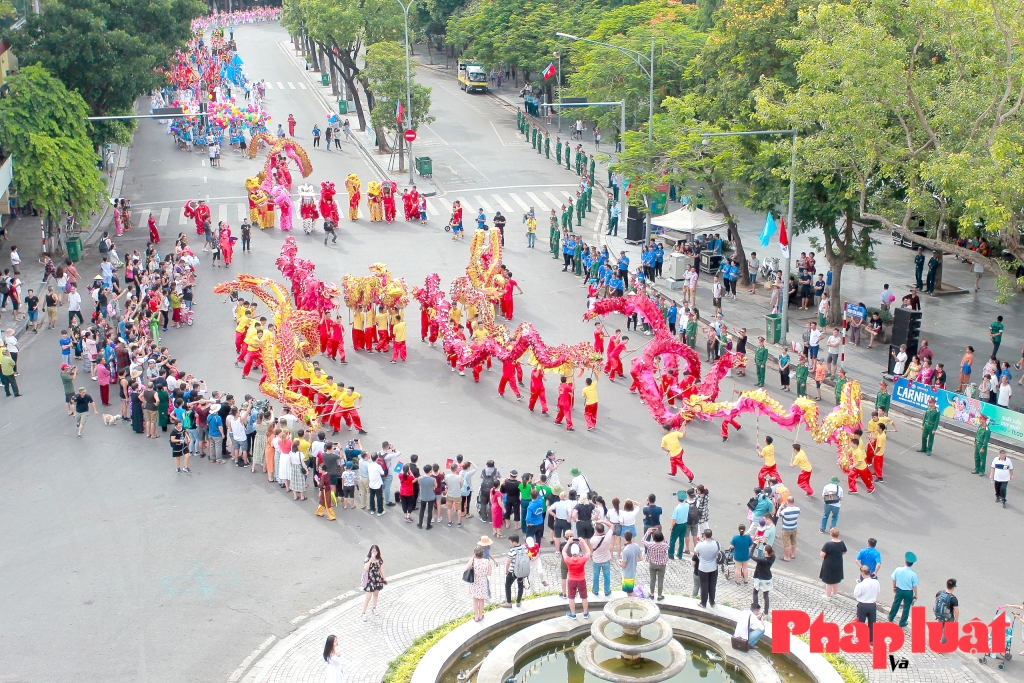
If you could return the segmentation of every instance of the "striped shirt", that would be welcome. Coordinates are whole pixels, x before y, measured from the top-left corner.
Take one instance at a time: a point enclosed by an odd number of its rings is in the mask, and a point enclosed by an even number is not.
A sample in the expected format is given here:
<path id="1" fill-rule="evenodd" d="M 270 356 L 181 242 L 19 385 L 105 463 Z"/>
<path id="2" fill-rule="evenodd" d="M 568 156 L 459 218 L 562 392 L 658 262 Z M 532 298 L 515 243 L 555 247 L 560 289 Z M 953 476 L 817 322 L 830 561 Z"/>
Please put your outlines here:
<path id="1" fill-rule="evenodd" d="M 796 506 L 786 506 L 779 511 L 778 513 L 781 523 L 781 528 L 784 530 L 793 530 L 797 528 L 797 523 L 800 512 L 800 508 Z"/>

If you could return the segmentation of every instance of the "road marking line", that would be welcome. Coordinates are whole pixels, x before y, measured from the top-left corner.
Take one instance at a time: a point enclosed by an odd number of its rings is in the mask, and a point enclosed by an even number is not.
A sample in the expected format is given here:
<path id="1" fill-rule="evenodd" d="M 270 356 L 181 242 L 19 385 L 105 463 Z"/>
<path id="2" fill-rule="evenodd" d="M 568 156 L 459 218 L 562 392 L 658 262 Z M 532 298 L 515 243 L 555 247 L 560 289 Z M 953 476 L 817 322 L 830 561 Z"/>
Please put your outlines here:
<path id="1" fill-rule="evenodd" d="M 558 198 L 557 196 L 550 192 L 544 192 L 543 194 L 547 197 L 551 199 L 553 203 L 553 208 L 558 208 L 563 202 L 563 200 Z"/>
<path id="2" fill-rule="evenodd" d="M 228 683 L 237 683 L 255 659 L 272 644 L 277 640 L 276 636 L 271 635 L 252 652 L 240 665 L 232 674 L 228 679 Z"/>
<path id="3" fill-rule="evenodd" d="M 201 166 L 204 167 L 205 167 L 206 163 L 206 161 L 204 157 L 202 160 L 201 158 Z"/>
<path id="4" fill-rule="evenodd" d="M 266 82 L 265 85 L 266 89 L 273 89 L 273 87 L 271 83 L 270 82 Z"/>
<path id="5" fill-rule="evenodd" d="M 499 195 L 492 195 L 492 198 L 507 212 L 512 212 L 511 206 L 506 203 Z"/>
<path id="6" fill-rule="evenodd" d="M 434 215 L 441 216 L 441 211 L 439 211 L 431 199 L 427 198 L 426 200 L 429 213 Z"/>
<path id="7" fill-rule="evenodd" d="M 169 218 L 170 209 L 167 207 L 165 207 L 160 210 L 158 225 L 161 227 L 166 226 Z"/>
<path id="8" fill-rule="evenodd" d="M 517 204 L 521 207 L 523 211 L 529 211 L 529 206 L 521 200 L 517 194 L 513 193 L 509 193 L 509 197 Z"/>
<path id="9" fill-rule="evenodd" d="M 293 82 L 288 82 L 288 87 L 289 85 L 290 89 L 296 89 L 296 87 Z"/>
<path id="10" fill-rule="evenodd" d="M 545 212 L 547 212 L 549 209 L 539 197 L 535 193 L 531 192 L 524 193 L 532 200 L 534 201 L 536 207 Z"/>
<path id="11" fill-rule="evenodd" d="M 218 207 L 218 222 L 227 221 L 228 213 L 228 206 L 225 204 L 219 204 Z"/>
<path id="12" fill-rule="evenodd" d="M 477 195 L 473 197 L 478 202 L 478 207 L 482 207 L 485 211 L 485 212 L 489 214 L 494 212 L 492 206 L 484 200 L 482 196 Z"/>
<path id="13" fill-rule="evenodd" d="M 241 221 L 245 220 L 248 216 L 248 211 L 246 205 L 242 203 L 236 204 L 238 217 L 238 220 Z"/>
<path id="14" fill-rule="evenodd" d="M 500 143 L 504 146 L 508 146 L 506 144 L 501 137 L 501 136 L 494 124 L 493 121 L 489 121 L 490 124 L 495 133 L 498 138 Z"/>
<path id="15" fill-rule="evenodd" d="M 299 87 L 304 90 L 308 88 L 306 86 L 303 82 L 299 82 Z"/>
<path id="16" fill-rule="evenodd" d="M 140 213 L 139 221 L 135 224 L 140 226 L 144 224 L 148 223 L 148 219 L 151 213 L 152 213 L 151 209 L 143 209 Z"/>
<path id="17" fill-rule="evenodd" d="M 283 90 L 284 88 L 284 86 L 282 82 L 277 82 L 277 84 L 278 88 Z"/>
<path id="18" fill-rule="evenodd" d="M 187 223 L 187 219 L 186 217 L 184 208 L 182 208 L 180 212 L 178 221 L 178 225 L 186 225 Z"/>

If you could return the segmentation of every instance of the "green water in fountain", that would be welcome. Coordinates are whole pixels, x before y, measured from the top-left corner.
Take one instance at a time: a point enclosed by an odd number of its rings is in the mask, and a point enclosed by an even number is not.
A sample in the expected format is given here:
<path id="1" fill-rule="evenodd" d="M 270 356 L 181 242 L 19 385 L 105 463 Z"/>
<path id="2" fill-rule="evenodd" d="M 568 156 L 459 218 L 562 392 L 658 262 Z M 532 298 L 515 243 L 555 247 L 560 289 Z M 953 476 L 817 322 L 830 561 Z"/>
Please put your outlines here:
<path id="1" fill-rule="evenodd" d="M 624 633 L 622 626 L 608 621 L 604 626 L 602 630 L 603 634 L 612 641 L 626 645 L 638 645 L 648 643 L 653 641 L 658 637 L 661 632 L 659 627 L 655 624 L 651 624 L 643 626 L 637 635 L 629 635 Z"/>
<path id="2" fill-rule="evenodd" d="M 580 637 L 571 641 L 535 650 L 520 659 L 514 671 L 515 683 L 607 683 L 585 671 L 575 660 L 575 648 L 585 637 Z M 664 683 L 752 683 L 743 673 L 727 665 L 717 654 L 700 644 L 686 639 L 678 639 L 686 649 L 689 661 L 680 673 L 669 679 Z M 641 677 L 661 671 L 669 662 L 669 652 L 665 649 L 647 654 L 637 662 L 631 663 L 621 659 L 618 654 L 598 645 L 595 649 L 595 656 L 600 666 L 611 673 Z"/>

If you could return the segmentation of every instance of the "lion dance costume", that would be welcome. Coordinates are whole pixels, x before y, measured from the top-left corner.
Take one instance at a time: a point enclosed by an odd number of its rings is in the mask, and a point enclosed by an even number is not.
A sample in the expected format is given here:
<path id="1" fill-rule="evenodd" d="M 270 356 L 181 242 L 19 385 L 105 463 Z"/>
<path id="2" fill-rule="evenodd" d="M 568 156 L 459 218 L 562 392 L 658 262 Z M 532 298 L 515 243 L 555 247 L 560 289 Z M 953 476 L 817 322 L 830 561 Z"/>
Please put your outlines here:
<path id="1" fill-rule="evenodd" d="M 312 234 L 319 216 L 316 205 L 314 186 L 311 184 L 304 184 L 299 186 L 300 206 L 300 213 L 302 221 L 302 227 L 305 234 Z"/>
<path id="2" fill-rule="evenodd" d="M 382 187 L 380 182 L 376 181 L 369 181 L 367 191 L 367 201 L 370 219 L 371 222 L 379 222 L 383 221 Z"/>
<path id="3" fill-rule="evenodd" d="M 280 224 L 282 231 L 290 231 L 293 226 L 293 203 L 289 191 L 281 185 L 275 185 L 271 191 L 271 196 L 281 215 Z"/>
<path id="4" fill-rule="evenodd" d="M 330 221 L 336 226 L 339 221 L 339 212 L 337 204 L 334 198 L 336 193 L 334 182 L 328 181 L 321 182 L 319 209 L 320 213 L 325 221 Z"/>
<path id="5" fill-rule="evenodd" d="M 205 222 L 210 219 L 211 215 L 209 207 L 204 200 L 191 200 L 184 205 L 184 214 L 186 218 L 191 218 L 194 220 L 197 234 L 202 236 L 205 232 Z"/>
<path id="6" fill-rule="evenodd" d="M 394 181 L 386 180 L 381 185 L 381 198 L 383 209 L 384 220 L 389 224 L 395 220 L 396 216 L 396 203 L 397 185 Z"/>
<path id="7" fill-rule="evenodd" d="M 345 185 L 349 200 L 349 220 L 354 221 L 358 220 L 359 207 L 361 200 L 361 182 L 359 176 L 353 173 L 346 178 Z"/>

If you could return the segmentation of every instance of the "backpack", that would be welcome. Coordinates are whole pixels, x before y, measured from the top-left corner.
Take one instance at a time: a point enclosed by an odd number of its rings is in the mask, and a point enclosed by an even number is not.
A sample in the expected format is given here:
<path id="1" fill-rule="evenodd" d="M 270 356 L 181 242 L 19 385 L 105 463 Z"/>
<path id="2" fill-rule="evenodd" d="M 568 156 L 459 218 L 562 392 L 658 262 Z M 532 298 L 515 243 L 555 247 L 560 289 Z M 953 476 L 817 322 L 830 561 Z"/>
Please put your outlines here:
<path id="1" fill-rule="evenodd" d="M 953 621 L 953 616 L 951 602 L 952 595 L 943 589 L 936 596 L 933 609 L 936 620 L 942 622 Z"/>
<path id="2" fill-rule="evenodd" d="M 517 552 L 512 564 L 512 568 L 515 578 L 520 579 L 529 577 L 530 573 L 531 565 L 530 559 L 528 554 L 524 549 Z"/>
<path id="3" fill-rule="evenodd" d="M 687 518 L 687 526 L 695 526 L 699 523 L 700 511 L 695 501 L 689 506 Z"/>
<path id="4" fill-rule="evenodd" d="M 6 295 L 10 293 L 10 280 L 8 277 L 0 278 L 0 294 Z"/>
<path id="5" fill-rule="evenodd" d="M 756 509 L 758 500 L 757 496 L 753 496 L 748 500 L 747 504 L 747 508 L 752 511 Z"/>

